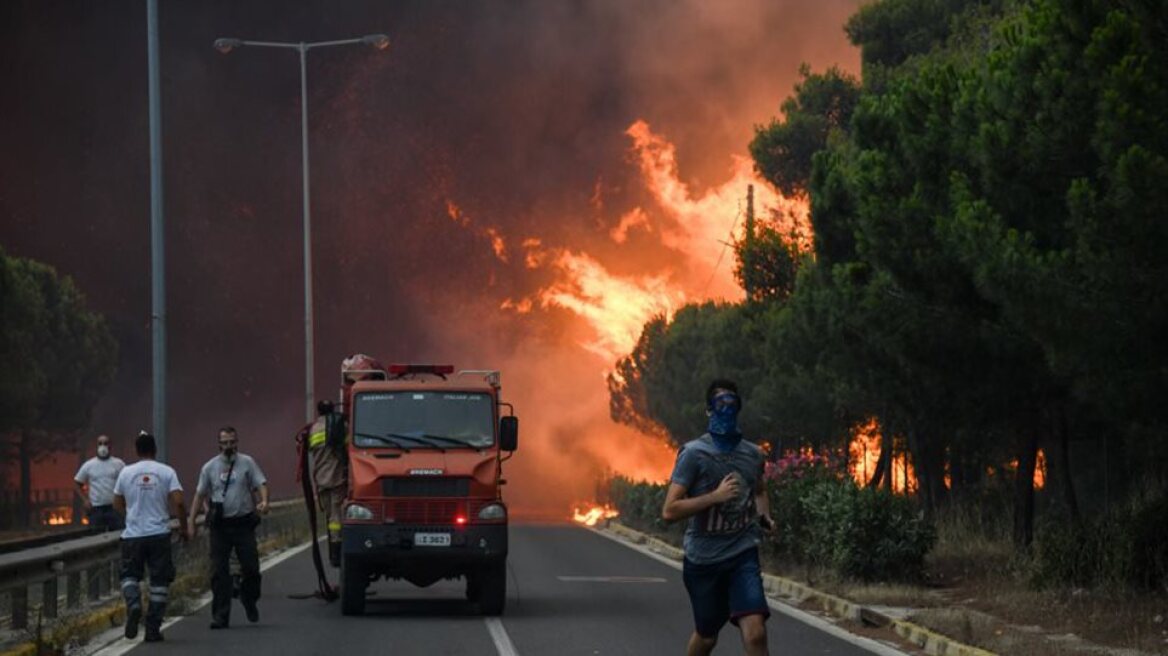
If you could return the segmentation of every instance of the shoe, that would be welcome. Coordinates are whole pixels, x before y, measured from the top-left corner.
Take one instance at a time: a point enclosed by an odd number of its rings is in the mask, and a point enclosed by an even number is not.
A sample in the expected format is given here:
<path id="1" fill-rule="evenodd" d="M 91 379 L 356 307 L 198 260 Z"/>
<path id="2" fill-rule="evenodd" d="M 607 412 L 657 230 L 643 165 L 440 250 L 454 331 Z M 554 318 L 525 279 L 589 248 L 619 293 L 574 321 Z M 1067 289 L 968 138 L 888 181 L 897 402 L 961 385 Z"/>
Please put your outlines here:
<path id="1" fill-rule="evenodd" d="M 124 629 L 124 634 L 127 639 L 133 639 L 137 637 L 140 622 L 142 616 L 142 612 L 140 608 L 136 608 L 128 611 Z"/>
<path id="2" fill-rule="evenodd" d="M 258 608 L 255 602 L 248 604 L 243 604 L 246 615 L 249 622 L 254 623 L 258 622 L 259 616 Z"/>
<path id="3" fill-rule="evenodd" d="M 212 621 L 209 626 L 209 628 L 214 630 L 221 629 L 225 629 L 229 628 L 229 624 L 226 622 L 216 621 Z"/>
<path id="4" fill-rule="evenodd" d="M 159 642 L 164 641 L 163 635 L 158 628 L 147 627 L 144 636 L 144 642 Z"/>

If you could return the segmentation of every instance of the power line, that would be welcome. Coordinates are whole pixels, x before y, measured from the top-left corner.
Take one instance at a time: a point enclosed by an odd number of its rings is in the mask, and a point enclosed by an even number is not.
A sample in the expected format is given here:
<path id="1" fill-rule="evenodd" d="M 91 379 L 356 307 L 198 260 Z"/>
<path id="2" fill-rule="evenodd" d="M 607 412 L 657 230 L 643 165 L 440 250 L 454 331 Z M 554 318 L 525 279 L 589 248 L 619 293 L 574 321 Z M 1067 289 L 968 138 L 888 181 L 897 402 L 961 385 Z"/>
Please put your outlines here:
<path id="1" fill-rule="evenodd" d="M 723 247 L 708 280 L 703 289 L 702 298 L 706 297 L 710 285 L 717 272 L 724 257 L 727 247 L 732 243 L 734 231 L 737 225 L 738 220 L 742 215 L 742 204 L 740 199 L 738 205 L 738 209 L 731 227 L 729 229 L 727 241 L 722 241 Z"/>

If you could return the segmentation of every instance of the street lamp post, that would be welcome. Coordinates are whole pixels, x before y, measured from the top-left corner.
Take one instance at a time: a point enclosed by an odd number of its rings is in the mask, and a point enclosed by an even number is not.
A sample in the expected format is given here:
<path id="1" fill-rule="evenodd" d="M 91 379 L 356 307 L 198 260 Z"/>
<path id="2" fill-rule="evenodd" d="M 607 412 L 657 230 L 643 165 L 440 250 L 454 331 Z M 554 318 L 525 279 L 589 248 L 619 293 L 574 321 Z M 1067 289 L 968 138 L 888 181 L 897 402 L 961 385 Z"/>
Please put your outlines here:
<path id="1" fill-rule="evenodd" d="M 383 51 L 389 47 L 389 38 L 383 34 L 372 34 L 357 38 L 317 42 L 272 42 L 225 38 L 215 39 L 214 46 L 220 53 L 227 54 L 238 47 L 266 47 L 298 50 L 300 64 L 301 100 L 302 186 L 304 286 L 305 366 L 305 383 L 306 421 L 311 423 L 315 419 L 313 333 L 313 307 L 309 163 L 306 56 L 309 50 L 326 47 L 350 45 L 366 45 Z"/>

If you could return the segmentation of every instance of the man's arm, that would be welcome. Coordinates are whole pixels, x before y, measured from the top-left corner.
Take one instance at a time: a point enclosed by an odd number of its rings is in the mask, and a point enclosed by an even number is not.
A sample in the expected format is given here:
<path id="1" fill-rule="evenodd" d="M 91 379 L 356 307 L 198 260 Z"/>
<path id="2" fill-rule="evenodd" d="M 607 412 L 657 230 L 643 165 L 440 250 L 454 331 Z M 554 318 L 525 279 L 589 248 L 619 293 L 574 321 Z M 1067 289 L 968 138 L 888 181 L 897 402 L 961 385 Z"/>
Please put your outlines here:
<path id="1" fill-rule="evenodd" d="M 771 515 L 769 503 L 769 496 L 764 482 L 761 479 L 755 489 L 755 505 L 764 529 L 768 532 L 774 531 L 776 525 L 774 520 Z"/>
<path id="2" fill-rule="evenodd" d="M 193 536 L 197 527 L 196 518 L 203 506 L 204 496 L 203 492 L 197 491 L 192 501 L 192 505 L 190 509 L 189 516 L 187 523 L 191 535 Z"/>
<path id="3" fill-rule="evenodd" d="M 126 515 L 126 504 L 124 496 L 119 494 L 115 494 L 113 500 L 113 507 L 119 514 Z"/>
<path id="4" fill-rule="evenodd" d="M 75 480 L 75 492 L 81 500 L 86 510 L 90 509 L 90 500 L 86 489 L 87 485 L 86 483 L 80 480 Z"/>
<path id="5" fill-rule="evenodd" d="M 262 483 L 255 492 L 258 493 L 259 500 L 255 507 L 257 511 L 262 514 L 267 514 L 269 507 L 269 490 L 266 483 Z"/>
<path id="6" fill-rule="evenodd" d="M 690 498 L 686 496 L 686 487 L 677 483 L 671 483 L 662 510 L 662 518 L 668 521 L 673 521 L 688 518 L 712 506 L 737 497 L 739 484 L 737 479 L 732 473 L 724 477 L 716 489 L 708 493 Z"/>
<path id="7" fill-rule="evenodd" d="M 184 539 L 188 539 L 193 536 L 189 529 L 193 522 L 189 524 L 184 501 L 183 492 L 180 490 L 172 490 L 168 495 L 170 509 L 172 516 L 176 517 L 179 523 L 180 536 Z"/>

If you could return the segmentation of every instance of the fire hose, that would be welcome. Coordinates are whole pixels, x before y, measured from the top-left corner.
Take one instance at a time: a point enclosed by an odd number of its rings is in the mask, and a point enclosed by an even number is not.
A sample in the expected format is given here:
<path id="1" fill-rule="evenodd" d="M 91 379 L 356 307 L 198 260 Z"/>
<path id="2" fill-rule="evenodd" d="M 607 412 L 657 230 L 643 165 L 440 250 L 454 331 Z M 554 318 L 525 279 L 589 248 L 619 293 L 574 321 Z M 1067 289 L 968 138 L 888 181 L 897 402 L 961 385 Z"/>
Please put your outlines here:
<path id="1" fill-rule="evenodd" d="M 313 561 L 317 576 L 317 592 L 305 595 L 289 595 L 289 597 L 298 599 L 309 598 L 319 598 L 329 602 L 335 601 L 339 595 L 336 587 L 329 582 L 320 552 L 318 536 L 317 519 L 317 509 L 309 465 L 307 441 L 311 428 L 311 423 L 302 428 L 298 433 L 296 438 L 298 457 L 297 478 L 301 484 L 306 504 L 311 534 L 311 546 Z"/>

